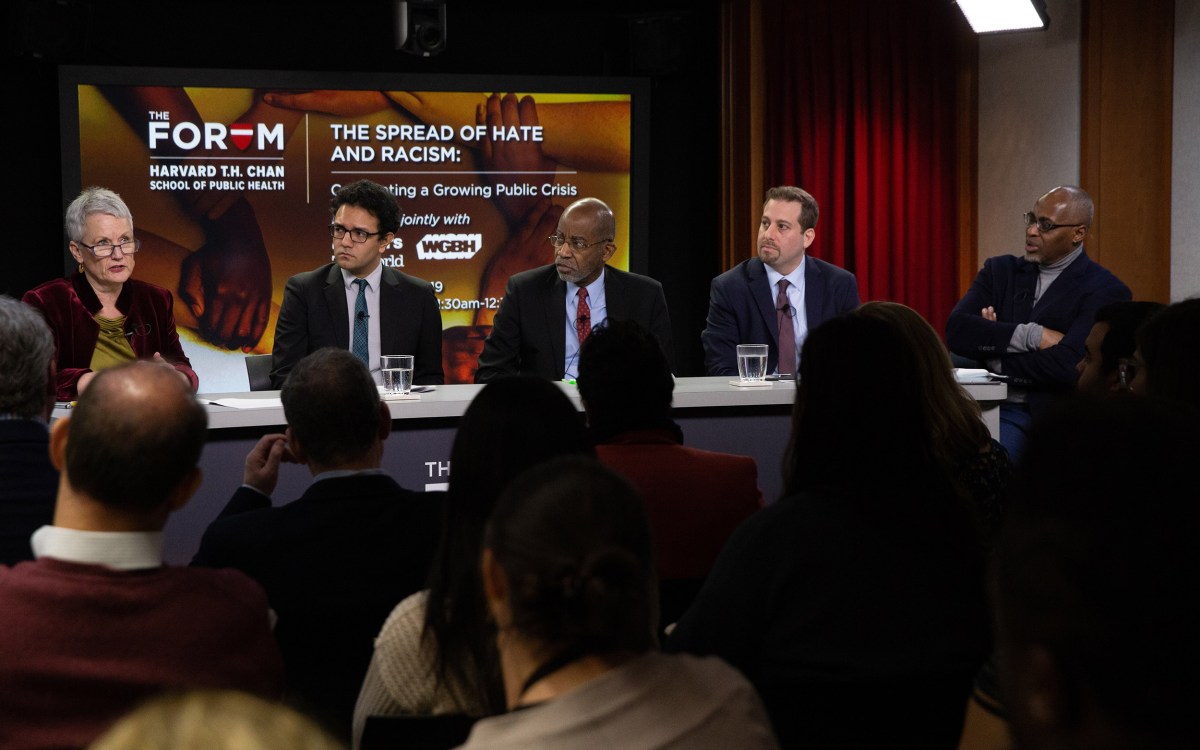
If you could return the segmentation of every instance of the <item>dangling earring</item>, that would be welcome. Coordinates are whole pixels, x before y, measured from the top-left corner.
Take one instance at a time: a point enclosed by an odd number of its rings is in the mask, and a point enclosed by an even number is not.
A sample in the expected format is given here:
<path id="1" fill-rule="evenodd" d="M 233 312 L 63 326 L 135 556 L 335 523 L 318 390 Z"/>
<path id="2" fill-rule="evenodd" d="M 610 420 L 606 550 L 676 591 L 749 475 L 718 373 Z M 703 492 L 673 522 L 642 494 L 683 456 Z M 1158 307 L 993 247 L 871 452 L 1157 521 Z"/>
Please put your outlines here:
<path id="1" fill-rule="evenodd" d="M 78 265 L 78 272 L 83 274 L 84 270 L 84 266 L 81 261 Z"/>

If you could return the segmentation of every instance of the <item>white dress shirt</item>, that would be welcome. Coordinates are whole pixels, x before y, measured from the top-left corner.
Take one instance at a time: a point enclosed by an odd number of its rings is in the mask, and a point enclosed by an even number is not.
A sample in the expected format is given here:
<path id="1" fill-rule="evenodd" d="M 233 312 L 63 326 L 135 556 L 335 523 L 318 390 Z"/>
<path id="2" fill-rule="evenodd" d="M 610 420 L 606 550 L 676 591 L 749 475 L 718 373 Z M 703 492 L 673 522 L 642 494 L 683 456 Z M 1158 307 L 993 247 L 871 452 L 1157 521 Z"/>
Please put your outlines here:
<path id="1" fill-rule="evenodd" d="M 123 532 L 89 531 L 47 525 L 39 528 L 31 537 L 31 545 L 36 558 L 47 557 L 74 563 L 99 565 L 116 570 L 136 570 L 162 567 L 163 563 L 163 532 Z"/>

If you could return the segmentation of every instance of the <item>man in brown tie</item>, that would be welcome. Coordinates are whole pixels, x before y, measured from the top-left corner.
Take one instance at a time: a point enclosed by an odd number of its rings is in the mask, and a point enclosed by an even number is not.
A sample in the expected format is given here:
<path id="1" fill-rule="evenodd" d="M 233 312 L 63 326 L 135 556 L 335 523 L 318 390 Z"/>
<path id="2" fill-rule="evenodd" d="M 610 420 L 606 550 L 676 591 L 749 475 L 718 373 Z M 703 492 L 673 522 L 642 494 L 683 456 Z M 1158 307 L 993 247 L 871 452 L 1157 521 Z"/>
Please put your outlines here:
<path id="1" fill-rule="evenodd" d="M 768 370 L 794 378 L 798 364 L 798 355 L 807 332 L 824 321 L 854 308 L 860 303 L 854 274 L 806 254 L 814 239 L 819 210 L 816 200 L 805 189 L 782 185 L 767 192 L 757 238 L 757 255 L 712 280 L 709 312 L 705 330 L 701 333 L 708 375 L 737 375 L 736 348 L 738 344 L 769 344 Z"/>
<path id="2" fill-rule="evenodd" d="M 554 263 L 511 276 L 479 361 L 475 382 L 482 383 L 506 374 L 526 374 L 552 379 L 576 379 L 579 347 L 593 329 L 610 320 L 635 320 L 656 336 L 670 357 L 670 321 L 661 284 L 653 279 L 613 268 L 605 264 L 615 253 L 616 220 L 609 206 L 597 198 L 583 198 L 569 205 L 561 215 L 555 233 L 547 239 L 554 249 Z"/>

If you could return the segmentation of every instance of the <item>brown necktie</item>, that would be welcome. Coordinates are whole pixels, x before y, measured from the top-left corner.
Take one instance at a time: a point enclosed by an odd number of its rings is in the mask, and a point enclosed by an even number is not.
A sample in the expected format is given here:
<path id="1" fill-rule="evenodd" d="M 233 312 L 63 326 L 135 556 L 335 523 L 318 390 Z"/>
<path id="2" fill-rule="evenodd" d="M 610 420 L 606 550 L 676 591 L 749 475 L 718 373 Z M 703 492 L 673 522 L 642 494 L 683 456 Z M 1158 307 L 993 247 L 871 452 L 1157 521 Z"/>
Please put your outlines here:
<path id="1" fill-rule="evenodd" d="M 591 328 L 590 321 L 590 308 L 587 301 L 588 292 L 586 288 L 580 287 L 578 291 L 578 303 L 575 324 L 579 344 L 582 345 L 590 333 Z"/>
<path id="2" fill-rule="evenodd" d="M 792 308 L 788 300 L 787 291 L 790 282 L 786 279 L 781 279 L 778 285 L 779 289 L 776 301 L 779 346 L 778 371 L 780 375 L 795 373 L 797 360 L 796 355 Z"/>

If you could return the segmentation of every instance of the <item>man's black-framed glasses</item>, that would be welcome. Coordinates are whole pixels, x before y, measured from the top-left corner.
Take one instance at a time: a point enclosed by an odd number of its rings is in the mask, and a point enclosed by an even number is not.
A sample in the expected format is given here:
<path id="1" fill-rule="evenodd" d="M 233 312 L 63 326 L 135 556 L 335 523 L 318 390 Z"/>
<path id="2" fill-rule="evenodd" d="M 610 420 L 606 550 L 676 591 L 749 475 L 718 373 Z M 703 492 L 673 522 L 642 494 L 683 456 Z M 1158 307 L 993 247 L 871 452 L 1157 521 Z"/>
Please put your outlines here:
<path id="1" fill-rule="evenodd" d="M 1081 222 L 1071 223 L 1053 223 L 1049 218 L 1036 216 L 1031 212 L 1024 212 L 1023 217 L 1026 227 L 1031 226 L 1036 224 L 1040 233 L 1046 233 L 1058 228 L 1065 227 L 1083 226 Z"/>
<path id="2" fill-rule="evenodd" d="M 358 243 L 365 243 L 370 237 L 384 234 L 382 231 L 370 232 L 357 228 L 353 229 L 334 223 L 329 225 L 330 235 L 335 239 L 342 239 L 349 233 L 353 242 Z"/>
<path id="3" fill-rule="evenodd" d="M 88 245 L 80 241 L 75 241 L 75 244 L 84 248 L 91 252 L 97 258 L 106 258 L 111 256 L 113 252 L 119 249 L 123 254 L 134 254 L 139 251 L 141 243 L 140 239 L 128 239 L 117 243 L 101 242 L 94 245 Z"/>
<path id="4" fill-rule="evenodd" d="M 587 243 L 585 239 L 581 237 L 573 237 L 568 240 L 562 233 L 557 233 L 548 237 L 549 241 L 555 249 L 559 249 L 565 244 L 569 244 L 575 250 L 581 251 L 594 246 L 611 242 L 611 239 L 605 239 L 591 243 Z"/>

